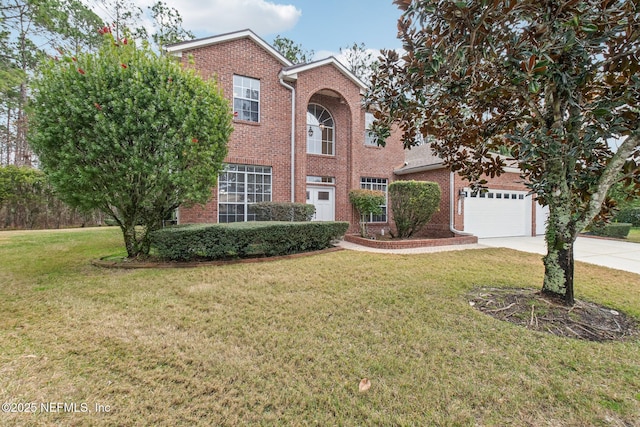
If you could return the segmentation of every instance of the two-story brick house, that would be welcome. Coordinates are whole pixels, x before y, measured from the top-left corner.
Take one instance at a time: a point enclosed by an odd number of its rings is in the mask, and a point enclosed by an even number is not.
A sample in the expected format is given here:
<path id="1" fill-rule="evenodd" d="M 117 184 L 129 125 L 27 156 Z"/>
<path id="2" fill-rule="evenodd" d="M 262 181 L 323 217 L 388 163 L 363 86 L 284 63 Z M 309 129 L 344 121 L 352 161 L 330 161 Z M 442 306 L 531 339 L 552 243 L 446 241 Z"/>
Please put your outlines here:
<path id="1" fill-rule="evenodd" d="M 215 78 L 226 96 L 233 105 L 234 118 L 225 171 L 219 178 L 218 187 L 213 190 L 213 198 L 207 205 L 179 209 L 178 217 L 179 223 L 248 221 L 253 219 L 250 205 L 255 202 L 268 201 L 311 203 L 316 206 L 316 219 L 350 221 L 352 230 L 356 230 L 358 218 L 348 200 L 348 192 L 355 188 L 386 190 L 393 177 L 393 170 L 403 164 L 404 155 L 401 143 L 392 137 L 382 149 L 367 133 L 366 128 L 371 118 L 361 105 L 366 85 L 333 57 L 306 64 L 293 64 L 251 30 L 237 32 L 175 44 L 167 48 L 168 53 L 179 56 L 186 65 L 195 67 L 203 78 Z M 380 228 L 389 227 L 386 209 L 384 214 L 372 219 Z"/>

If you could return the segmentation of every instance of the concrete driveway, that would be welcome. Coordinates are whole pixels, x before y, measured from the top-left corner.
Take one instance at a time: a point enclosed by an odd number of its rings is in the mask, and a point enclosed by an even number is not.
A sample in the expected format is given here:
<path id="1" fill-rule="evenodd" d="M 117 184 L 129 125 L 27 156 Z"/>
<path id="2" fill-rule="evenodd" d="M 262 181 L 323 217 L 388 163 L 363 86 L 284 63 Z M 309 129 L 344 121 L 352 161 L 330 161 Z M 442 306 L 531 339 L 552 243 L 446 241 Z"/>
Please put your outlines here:
<path id="1" fill-rule="evenodd" d="M 574 252 L 575 260 L 635 273 L 640 275 L 640 244 L 628 242 L 582 237 L 578 237 L 575 244 Z M 536 237 L 481 238 L 478 243 L 481 245 L 491 247 L 502 247 L 527 252 L 542 254 L 546 254 L 546 249 L 544 236 L 538 236 Z"/>

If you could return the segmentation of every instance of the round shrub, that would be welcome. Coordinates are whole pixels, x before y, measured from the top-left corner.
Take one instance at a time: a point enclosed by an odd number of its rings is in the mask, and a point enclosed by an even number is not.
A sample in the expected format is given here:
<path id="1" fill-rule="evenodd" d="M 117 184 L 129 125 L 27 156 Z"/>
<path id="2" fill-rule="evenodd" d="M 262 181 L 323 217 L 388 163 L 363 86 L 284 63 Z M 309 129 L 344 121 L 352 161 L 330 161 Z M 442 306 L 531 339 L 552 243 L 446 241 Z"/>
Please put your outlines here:
<path id="1" fill-rule="evenodd" d="M 394 220 L 396 225 L 397 237 L 402 238 L 410 237 L 428 223 L 434 213 L 438 211 L 441 197 L 441 192 L 440 187 L 436 182 L 420 181 L 395 181 L 388 186 L 389 194 Z"/>

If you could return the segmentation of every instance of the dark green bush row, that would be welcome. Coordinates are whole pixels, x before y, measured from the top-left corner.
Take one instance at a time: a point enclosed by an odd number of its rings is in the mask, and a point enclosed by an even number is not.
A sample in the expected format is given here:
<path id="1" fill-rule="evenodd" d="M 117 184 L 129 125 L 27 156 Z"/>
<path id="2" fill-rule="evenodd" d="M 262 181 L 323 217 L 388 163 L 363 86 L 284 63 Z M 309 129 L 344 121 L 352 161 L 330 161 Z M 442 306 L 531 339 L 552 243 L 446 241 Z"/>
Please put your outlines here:
<path id="1" fill-rule="evenodd" d="M 612 223 L 604 225 L 593 225 L 591 228 L 591 232 L 596 235 L 599 236 L 617 238 L 626 238 L 632 226 L 632 223 Z"/>
<path id="2" fill-rule="evenodd" d="M 257 221 L 310 221 L 315 212 L 315 206 L 310 204 L 301 203 L 279 202 L 261 202 L 250 205 L 255 212 Z"/>
<path id="3" fill-rule="evenodd" d="M 616 216 L 614 221 L 621 223 L 631 223 L 635 227 L 640 227 L 640 207 L 629 207 L 621 210 Z"/>
<path id="4" fill-rule="evenodd" d="M 203 259 L 209 260 L 235 258 L 244 258 L 262 256 L 277 256 L 323 249 L 331 246 L 331 242 L 344 235 L 349 225 L 347 222 L 248 222 L 228 224 L 199 224 L 171 227 L 152 232 L 151 245 L 160 257 L 171 260 L 180 261 Z"/>

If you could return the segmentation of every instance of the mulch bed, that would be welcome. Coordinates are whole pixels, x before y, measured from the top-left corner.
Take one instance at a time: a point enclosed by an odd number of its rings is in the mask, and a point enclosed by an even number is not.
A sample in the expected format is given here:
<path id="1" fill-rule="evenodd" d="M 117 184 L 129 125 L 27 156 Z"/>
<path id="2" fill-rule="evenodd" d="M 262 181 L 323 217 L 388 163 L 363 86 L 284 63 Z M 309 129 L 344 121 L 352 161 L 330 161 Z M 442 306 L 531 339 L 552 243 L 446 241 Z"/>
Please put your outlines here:
<path id="1" fill-rule="evenodd" d="M 544 332 L 563 337 L 599 342 L 606 341 L 618 341 L 636 339 L 640 336 L 638 322 L 621 312 L 590 302 L 576 300 L 574 306 L 570 307 L 565 305 L 559 300 L 532 289 L 492 288 L 479 288 L 472 291 L 468 296 L 469 304 L 480 311 L 497 319 L 513 323 L 534 330 Z"/>

